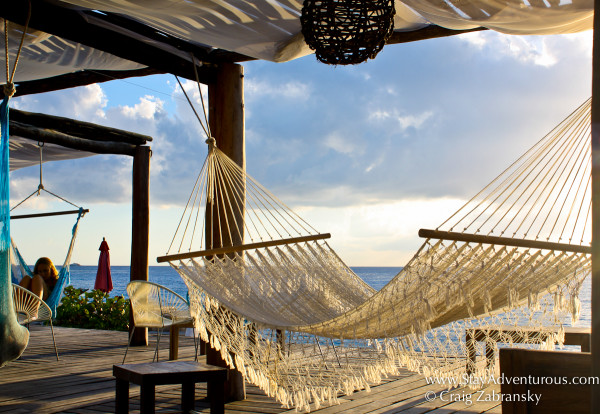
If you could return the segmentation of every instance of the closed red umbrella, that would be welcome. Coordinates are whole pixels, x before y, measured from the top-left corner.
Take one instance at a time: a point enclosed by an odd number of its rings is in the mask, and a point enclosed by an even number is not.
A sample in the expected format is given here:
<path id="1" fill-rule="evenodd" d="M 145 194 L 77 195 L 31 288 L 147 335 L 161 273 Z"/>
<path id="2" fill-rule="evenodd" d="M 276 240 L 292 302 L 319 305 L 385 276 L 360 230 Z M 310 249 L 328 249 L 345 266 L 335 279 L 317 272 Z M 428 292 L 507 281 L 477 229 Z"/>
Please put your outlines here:
<path id="1" fill-rule="evenodd" d="M 110 266 L 109 246 L 108 245 L 104 238 L 99 248 L 100 254 L 97 273 L 95 282 L 94 289 L 98 289 L 106 293 L 110 292 L 113 288 Z"/>

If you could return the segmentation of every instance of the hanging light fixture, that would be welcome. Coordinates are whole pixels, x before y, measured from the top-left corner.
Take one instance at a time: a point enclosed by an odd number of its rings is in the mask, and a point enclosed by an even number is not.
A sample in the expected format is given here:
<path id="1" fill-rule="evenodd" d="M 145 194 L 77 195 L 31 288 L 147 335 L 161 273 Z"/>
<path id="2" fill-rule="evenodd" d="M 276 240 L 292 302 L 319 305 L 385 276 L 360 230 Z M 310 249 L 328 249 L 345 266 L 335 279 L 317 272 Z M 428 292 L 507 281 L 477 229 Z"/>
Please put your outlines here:
<path id="1" fill-rule="evenodd" d="M 394 0 L 304 0 L 301 18 L 302 30 L 306 43 L 314 50 L 318 60 L 324 63 L 338 65 L 357 64 L 373 58 L 381 51 L 386 41 L 393 31 L 393 20 L 395 12 Z"/>

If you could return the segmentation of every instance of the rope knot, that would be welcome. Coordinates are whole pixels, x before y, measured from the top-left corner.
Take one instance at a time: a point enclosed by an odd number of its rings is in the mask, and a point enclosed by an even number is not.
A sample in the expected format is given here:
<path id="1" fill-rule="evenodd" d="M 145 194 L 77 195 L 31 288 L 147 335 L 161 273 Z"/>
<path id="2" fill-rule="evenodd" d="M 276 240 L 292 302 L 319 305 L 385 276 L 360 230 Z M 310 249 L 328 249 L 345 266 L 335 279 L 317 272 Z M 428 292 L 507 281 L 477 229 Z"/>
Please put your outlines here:
<path id="1" fill-rule="evenodd" d="M 216 147 L 216 141 L 213 137 L 209 137 L 205 142 L 211 148 Z"/>
<path id="2" fill-rule="evenodd" d="M 16 93 L 16 89 L 15 84 L 11 82 L 7 82 L 7 83 L 3 85 L 3 92 L 5 96 L 10 98 L 11 97 Z"/>

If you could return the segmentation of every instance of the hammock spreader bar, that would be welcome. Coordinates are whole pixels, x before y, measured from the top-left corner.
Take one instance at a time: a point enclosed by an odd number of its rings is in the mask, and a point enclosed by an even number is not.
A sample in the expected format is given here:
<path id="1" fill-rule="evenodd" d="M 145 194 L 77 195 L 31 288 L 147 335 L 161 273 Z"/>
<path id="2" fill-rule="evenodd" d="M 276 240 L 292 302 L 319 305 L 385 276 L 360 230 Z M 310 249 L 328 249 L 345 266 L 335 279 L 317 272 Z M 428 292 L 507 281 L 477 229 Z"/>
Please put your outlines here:
<path id="1" fill-rule="evenodd" d="M 536 240 L 518 239 L 503 237 L 480 235 L 445 231 L 425 229 L 419 229 L 419 237 L 446 240 L 487 244 L 502 245 L 507 246 L 532 248 L 536 249 L 592 254 L 591 246 L 575 245 L 563 243 L 548 242 Z"/>
<path id="2" fill-rule="evenodd" d="M 275 246 L 298 243 L 317 240 L 327 239 L 331 237 L 330 233 L 313 235 L 291 238 L 246 244 L 235 246 L 224 247 L 199 251 L 184 253 L 161 256 L 157 257 L 157 262 L 161 263 L 170 261 L 187 259 L 191 258 L 209 256 L 231 253 L 248 250 Z"/>
<path id="3" fill-rule="evenodd" d="M 75 214 L 79 214 L 81 210 L 68 210 L 64 211 L 61 211 L 45 213 L 29 214 L 23 215 L 19 215 L 11 216 L 10 218 L 11 220 L 20 219 L 31 218 L 42 217 L 62 215 Z M 80 213 L 85 214 L 89 212 L 89 209 L 83 209 Z"/>

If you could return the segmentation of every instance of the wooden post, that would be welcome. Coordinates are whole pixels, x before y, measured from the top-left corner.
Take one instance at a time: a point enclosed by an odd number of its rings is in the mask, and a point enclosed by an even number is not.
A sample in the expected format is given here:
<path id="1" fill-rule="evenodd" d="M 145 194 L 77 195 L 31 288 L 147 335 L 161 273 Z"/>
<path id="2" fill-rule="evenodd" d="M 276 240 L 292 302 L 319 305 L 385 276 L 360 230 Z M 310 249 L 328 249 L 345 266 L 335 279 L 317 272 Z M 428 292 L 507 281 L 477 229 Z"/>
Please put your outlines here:
<path id="1" fill-rule="evenodd" d="M 209 122 L 211 133 L 215 139 L 217 147 L 241 167 L 245 170 L 245 137 L 243 87 L 243 67 L 236 64 L 224 64 L 219 67 L 217 75 L 217 80 L 215 84 L 209 84 Z M 239 371 L 230 370 L 228 380 L 226 384 L 226 399 L 230 401 L 245 399 L 245 390 L 243 377 Z M 207 238 L 207 249 L 209 240 L 218 240 L 219 245 L 224 243 L 238 245 L 243 242 L 241 235 L 233 235 L 234 240 L 219 240 L 223 235 L 219 235 L 219 228 L 222 223 L 209 222 L 207 215 L 207 231 L 213 234 Z M 219 353 L 207 346 L 207 363 L 220 366 L 226 366 Z"/>
<path id="2" fill-rule="evenodd" d="M 596 378 L 600 377 L 600 13 L 594 13 L 592 76 L 592 94 L 591 115 L 592 141 L 591 145 L 592 157 L 592 283 L 591 306 L 591 341 L 592 363 L 591 375 Z M 600 385 L 592 385 L 591 400 L 591 413 L 600 413 Z M 595 0 L 594 7 L 596 11 L 600 10 L 600 0 Z"/>
<path id="3" fill-rule="evenodd" d="M 149 230 L 149 195 L 150 163 L 151 152 L 150 147 L 144 146 L 137 146 L 133 161 L 132 206 L 132 240 L 131 255 L 130 280 L 148 280 Z M 131 343 L 132 346 L 146 346 L 148 343 L 147 328 L 137 328 Z M 132 318 L 130 316 L 130 333 L 133 326 Z"/>

